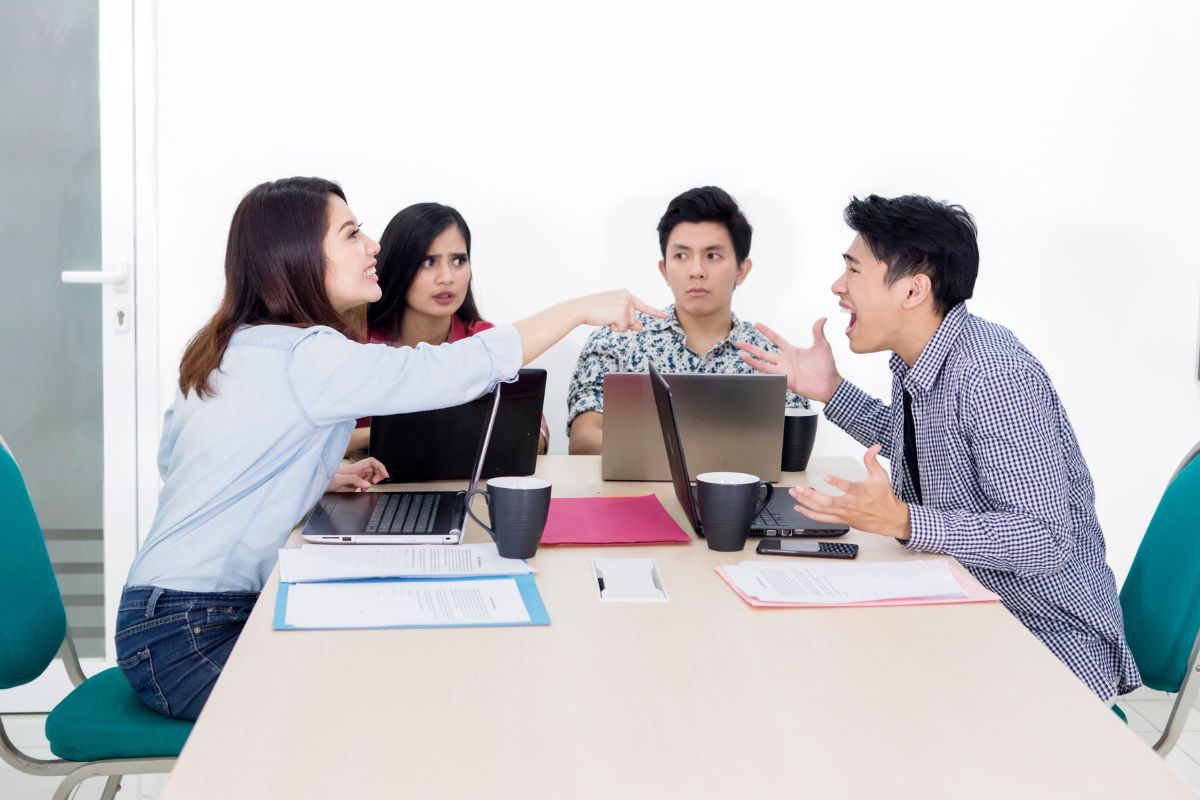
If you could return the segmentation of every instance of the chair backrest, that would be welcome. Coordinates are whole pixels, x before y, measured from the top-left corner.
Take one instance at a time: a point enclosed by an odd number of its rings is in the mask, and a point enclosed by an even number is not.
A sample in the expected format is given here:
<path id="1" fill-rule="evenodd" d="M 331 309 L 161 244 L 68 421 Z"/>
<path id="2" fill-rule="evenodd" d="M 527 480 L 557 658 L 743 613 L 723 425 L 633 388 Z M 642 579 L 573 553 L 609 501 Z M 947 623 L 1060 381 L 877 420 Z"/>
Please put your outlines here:
<path id="1" fill-rule="evenodd" d="M 44 538 L 23 478 L 12 455 L 0 439 L 0 688 L 9 688 L 27 683 L 38 677 L 55 657 L 66 635 L 66 615 Z"/>
<path id="2" fill-rule="evenodd" d="M 1197 442 L 1181 462 L 1172 476 L 1172 482 L 1200 453 L 1200 442 Z"/>
<path id="3" fill-rule="evenodd" d="M 1185 462 L 1167 487 L 1140 545 L 1120 596 L 1128 642 L 1146 685 L 1159 691 L 1175 692 L 1179 690 L 1188 667 L 1188 661 L 1200 627 L 1200 458 L 1190 457 Z"/>

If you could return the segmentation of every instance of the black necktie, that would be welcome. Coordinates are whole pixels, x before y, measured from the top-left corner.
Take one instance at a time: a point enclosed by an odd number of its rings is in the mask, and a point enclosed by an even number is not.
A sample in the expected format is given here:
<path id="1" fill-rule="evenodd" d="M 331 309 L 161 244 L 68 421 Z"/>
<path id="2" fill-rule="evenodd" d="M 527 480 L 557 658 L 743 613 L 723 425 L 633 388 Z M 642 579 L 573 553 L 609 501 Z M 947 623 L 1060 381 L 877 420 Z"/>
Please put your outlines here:
<path id="1" fill-rule="evenodd" d="M 916 494 L 918 503 L 923 504 L 917 455 L 914 419 L 912 413 L 912 399 L 910 393 L 905 388 L 904 393 L 904 452 L 905 460 Z"/>

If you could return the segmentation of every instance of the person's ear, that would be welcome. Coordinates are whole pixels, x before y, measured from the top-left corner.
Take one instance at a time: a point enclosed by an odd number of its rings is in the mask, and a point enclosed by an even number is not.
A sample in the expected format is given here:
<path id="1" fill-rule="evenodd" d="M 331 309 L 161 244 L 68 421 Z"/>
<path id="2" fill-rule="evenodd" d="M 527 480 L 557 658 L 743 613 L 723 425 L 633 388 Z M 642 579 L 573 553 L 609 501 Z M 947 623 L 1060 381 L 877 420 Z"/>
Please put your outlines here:
<path id="1" fill-rule="evenodd" d="M 737 268 L 737 274 L 735 280 L 735 287 L 742 284 L 752 270 L 753 265 L 750 258 L 745 258 Z"/>
<path id="2" fill-rule="evenodd" d="M 660 274 L 665 282 L 667 279 L 667 273 L 665 264 L 665 260 L 660 260 L 658 263 L 658 267 Z"/>
<path id="3" fill-rule="evenodd" d="M 903 302 L 903 308 L 915 308 L 932 299 L 932 286 L 929 275 L 919 272 L 909 278 L 909 287 Z"/>

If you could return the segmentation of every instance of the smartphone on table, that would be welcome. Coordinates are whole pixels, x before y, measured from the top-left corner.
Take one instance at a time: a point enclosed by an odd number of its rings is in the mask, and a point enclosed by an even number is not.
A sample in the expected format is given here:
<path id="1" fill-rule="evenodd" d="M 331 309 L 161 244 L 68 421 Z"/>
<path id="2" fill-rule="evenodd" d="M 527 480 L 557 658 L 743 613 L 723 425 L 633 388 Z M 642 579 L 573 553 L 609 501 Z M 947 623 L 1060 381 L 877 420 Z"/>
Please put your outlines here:
<path id="1" fill-rule="evenodd" d="M 848 559 L 857 558 L 859 546 L 855 544 L 823 542 L 786 538 L 784 539 L 764 539 L 760 541 L 756 549 L 757 553 L 765 555 L 777 555 L 807 557 Z"/>

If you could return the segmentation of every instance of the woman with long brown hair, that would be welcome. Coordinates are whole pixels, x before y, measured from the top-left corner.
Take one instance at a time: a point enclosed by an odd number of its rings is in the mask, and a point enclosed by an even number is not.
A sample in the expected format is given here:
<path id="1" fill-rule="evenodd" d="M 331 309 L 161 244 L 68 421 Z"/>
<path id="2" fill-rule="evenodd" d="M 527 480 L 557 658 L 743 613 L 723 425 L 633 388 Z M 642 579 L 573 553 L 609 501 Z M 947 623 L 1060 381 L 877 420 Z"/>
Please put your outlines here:
<path id="1" fill-rule="evenodd" d="M 338 475 L 337 470 L 357 417 L 408 412 L 468 401 L 508 378 L 580 324 L 606 325 L 618 330 L 639 328 L 635 311 L 659 314 L 623 290 L 563 302 L 513 325 L 500 326 L 442 347 L 409 348 L 357 343 L 350 311 L 381 298 L 374 267 L 379 245 L 363 232 L 336 183 L 316 178 L 292 178 L 255 186 L 241 201 L 232 220 L 225 261 L 226 289 L 218 311 L 190 342 L 182 359 L 178 392 L 165 417 L 158 461 L 164 482 L 152 528 L 129 573 L 118 612 L 116 644 L 119 665 L 144 704 L 177 719 L 196 719 L 225 663 L 289 532 L 327 489 L 360 489 L 387 476 L 371 458 Z"/>

